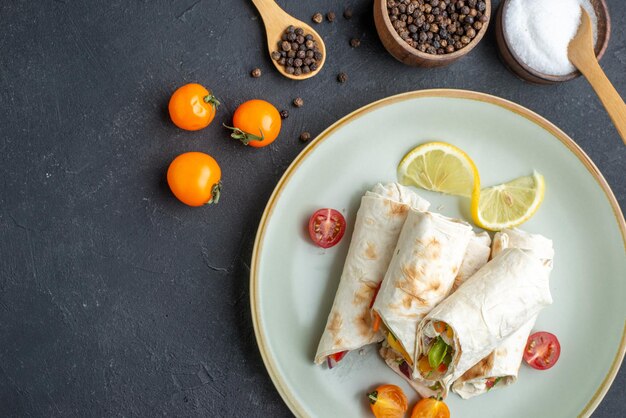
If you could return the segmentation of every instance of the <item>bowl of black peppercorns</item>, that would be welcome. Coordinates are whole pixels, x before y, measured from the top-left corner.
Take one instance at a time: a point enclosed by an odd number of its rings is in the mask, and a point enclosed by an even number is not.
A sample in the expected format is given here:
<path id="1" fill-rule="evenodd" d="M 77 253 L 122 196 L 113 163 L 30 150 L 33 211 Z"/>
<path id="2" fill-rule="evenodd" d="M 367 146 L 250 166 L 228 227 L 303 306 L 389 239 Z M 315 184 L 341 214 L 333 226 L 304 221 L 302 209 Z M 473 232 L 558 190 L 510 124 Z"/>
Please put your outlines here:
<path id="1" fill-rule="evenodd" d="M 377 31 L 382 42 L 388 52 L 398 60 L 410 66 L 435 67 L 450 64 L 468 53 L 479 43 L 487 29 L 491 13 L 491 0 L 374 0 L 374 18 Z"/>

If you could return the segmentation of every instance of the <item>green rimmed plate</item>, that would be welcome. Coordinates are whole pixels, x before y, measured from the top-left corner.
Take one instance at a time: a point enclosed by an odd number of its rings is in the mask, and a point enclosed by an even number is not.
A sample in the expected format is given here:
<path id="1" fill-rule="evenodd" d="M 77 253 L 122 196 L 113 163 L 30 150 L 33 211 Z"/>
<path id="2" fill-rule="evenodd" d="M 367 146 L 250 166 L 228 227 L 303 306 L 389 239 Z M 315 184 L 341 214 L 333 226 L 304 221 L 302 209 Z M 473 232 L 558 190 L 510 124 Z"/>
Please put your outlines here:
<path id="1" fill-rule="evenodd" d="M 505 182 L 538 169 L 546 178 L 546 197 L 538 213 L 522 228 L 553 238 L 556 254 L 551 286 L 554 303 L 542 312 L 535 328 L 557 333 L 563 349 L 558 365 L 542 373 L 523 366 L 517 384 L 465 401 L 452 394 L 447 401 L 453 415 L 467 417 L 588 416 L 598 405 L 617 373 L 626 349 L 626 222 L 609 187 L 595 165 L 571 139 L 551 123 L 527 109 L 494 96 L 461 90 L 426 90 L 392 96 L 359 109 L 328 128 L 297 157 L 280 180 L 267 205 L 258 230 L 251 267 L 251 307 L 257 341 L 268 372 L 283 399 L 295 415 L 303 417 L 359 417 L 370 413 L 364 393 L 380 383 L 392 383 L 402 386 L 413 404 L 418 396 L 384 364 L 372 347 L 346 357 L 333 371 L 313 365 L 313 357 L 330 309 L 349 243 L 350 228 L 340 245 L 324 251 L 310 244 L 305 228 L 308 218 L 318 207 L 333 207 L 342 211 L 351 225 L 362 193 L 378 181 L 396 181 L 396 166 L 405 153 L 419 143 L 435 140 L 448 142 L 465 150 L 478 166 L 484 186 Z M 468 218 L 467 202 L 459 198 L 418 191 L 432 203 L 432 209 L 449 216 Z"/>

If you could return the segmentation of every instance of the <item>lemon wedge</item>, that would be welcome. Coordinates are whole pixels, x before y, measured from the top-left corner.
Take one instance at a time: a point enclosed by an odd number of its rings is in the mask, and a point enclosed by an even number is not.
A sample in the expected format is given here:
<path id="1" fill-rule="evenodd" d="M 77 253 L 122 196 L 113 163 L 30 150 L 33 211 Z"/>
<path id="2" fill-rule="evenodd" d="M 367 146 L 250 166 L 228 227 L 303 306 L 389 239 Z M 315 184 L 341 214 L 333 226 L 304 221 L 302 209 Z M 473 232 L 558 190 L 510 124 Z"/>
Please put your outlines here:
<path id="1" fill-rule="evenodd" d="M 481 190 L 477 204 L 473 200 L 471 211 L 474 222 L 480 227 L 493 231 L 514 227 L 523 223 L 533 216 L 543 201 L 545 190 L 545 184 L 544 177 L 535 170 L 532 175 L 518 178 L 506 183 Z"/>
<path id="2" fill-rule="evenodd" d="M 477 198 L 480 191 L 480 182 L 477 168 L 469 156 L 459 148 L 444 142 L 430 142 L 416 147 L 406 154 L 399 164 L 397 172 L 399 182 L 404 185 L 415 186 L 428 190 L 467 197 Z"/>

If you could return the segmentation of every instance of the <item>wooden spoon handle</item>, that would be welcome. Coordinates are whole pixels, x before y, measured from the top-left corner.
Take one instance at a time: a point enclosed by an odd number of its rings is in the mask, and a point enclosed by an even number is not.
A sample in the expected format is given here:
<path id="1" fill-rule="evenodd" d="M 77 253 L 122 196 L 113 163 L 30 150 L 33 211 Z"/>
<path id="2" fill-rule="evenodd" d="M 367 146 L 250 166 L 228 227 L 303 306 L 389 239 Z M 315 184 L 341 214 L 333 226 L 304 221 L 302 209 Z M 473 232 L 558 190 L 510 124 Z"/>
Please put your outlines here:
<path id="1" fill-rule="evenodd" d="M 286 17 L 289 17 L 284 10 L 273 0 L 252 0 L 252 2 L 256 7 L 265 23 L 272 26 L 271 28 L 266 27 L 266 29 L 271 30 L 278 30 L 282 29 L 278 25 L 283 24 Z"/>
<path id="2" fill-rule="evenodd" d="M 600 99 L 613 122 L 625 145 L 626 143 L 626 105 L 621 97 L 609 80 L 597 61 L 594 55 L 593 59 L 580 60 L 580 62 L 574 62 L 583 75 L 585 76 Z"/>

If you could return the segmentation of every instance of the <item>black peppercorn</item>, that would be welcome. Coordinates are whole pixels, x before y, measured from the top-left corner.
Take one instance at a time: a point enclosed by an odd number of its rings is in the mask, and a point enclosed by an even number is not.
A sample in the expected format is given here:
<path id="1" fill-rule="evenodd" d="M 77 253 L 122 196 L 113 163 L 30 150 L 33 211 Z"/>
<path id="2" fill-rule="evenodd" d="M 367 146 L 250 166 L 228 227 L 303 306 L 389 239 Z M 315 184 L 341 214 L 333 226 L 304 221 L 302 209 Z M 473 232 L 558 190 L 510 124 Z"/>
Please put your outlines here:
<path id="1" fill-rule="evenodd" d="M 304 30 L 301 28 L 296 28 L 295 31 L 296 35 L 301 36 L 305 35 L 304 34 Z"/>
<path id="2" fill-rule="evenodd" d="M 258 68 L 254 68 L 250 73 L 253 78 L 259 78 L 262 74 L 260 69 Z"/>
<path id="3" fill-rule="evenodd" d="M 285 71 L 289 74 L 294 74 L 295 70 L 296 69 L 292 66 L 287 66 Z"/>
<path id="4" fill-rule="evenodd" d="M 282 57 L 281 56 L 280 52 L 276 51 L 272 51 L 271 56 L 272 59 L 274 60 L 278 60 Z"/>
<path id="5" fill-rule="evenodd" d="M 331 11 L 326 14 L 326 17 L 329 22 L 333 22 L 334 21 L 336 16 L 334 12 Z"/>
<path id="6" fill-rule="evenodd" d="M 348 20 L 352 18 L 353 14 L 353 12 L 351 8 L 347 7 L 344 11 L 343 14 L 344 18 Z"/>
<path id="7" fill-rule="evenodd" d="M 293 104 L 294 106 L 299 108 L 303 106 L 304 102 L 302 98 L 300 97 L 298 97 L 293 100 Z"/>
<path id="8" fill-rule="evenodd" d="M 361 42 L 360 39 L 356 38 L 352 38 L 350 41 L 350 43 L 351 47 L 355 48 L 359 47 Z"/>
<path id="9" fill-rule="evenodd" d="M 311 134 L 308 132 L 302 132 L 299 137 L 300 141 L 302 142 L 306 142 L 310 140 L 311 138 Z"/>
<path id="10" fill-rule="evenodd" d="M 348 79 L 348 77 L 346 73 L 342 72 L 340 72 L 337 77 L 337 81 L 340 83 L 345 83 Z"/>
<path id="11" fill-rule="evenodd" d="M 291 43 L 287 41 L 283 41 L 281 44 L 281 49 L 284 51 L 290 51 L 291 49 Z"/>
<path id="12" fill-rule="evenodd" d="M 279 112 L 280 114 L 281 119 L 285 119 L 289 117 L 289 111 L 284 109 Z"/>
<path id="13" fill-rule="evenodd" d="M 323 19 L 323 17 L 321 13 L 315 13 L 312 17 L 312 21 L 317 24 L 321 23 Z"/>

